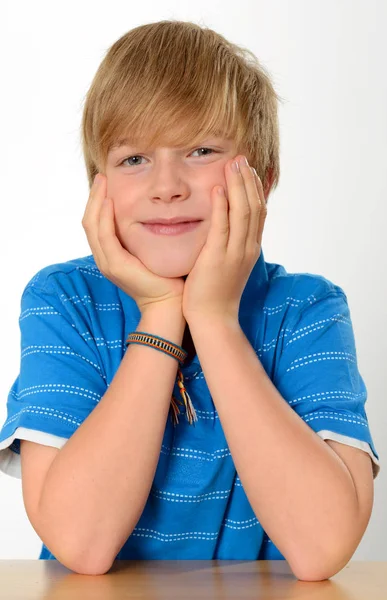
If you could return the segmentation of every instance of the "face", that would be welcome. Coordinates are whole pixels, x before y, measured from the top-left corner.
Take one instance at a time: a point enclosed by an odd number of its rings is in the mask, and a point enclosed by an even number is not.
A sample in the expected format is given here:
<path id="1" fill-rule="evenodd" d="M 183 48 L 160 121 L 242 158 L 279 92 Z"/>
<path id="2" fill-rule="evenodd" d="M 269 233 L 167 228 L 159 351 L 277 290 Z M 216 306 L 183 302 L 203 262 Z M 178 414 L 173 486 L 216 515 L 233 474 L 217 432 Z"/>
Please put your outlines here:
<path id="1" fill-rule="evenodd" d="M 182 148 L 173 148 L 161 147 L 149 149 L 139 146 L 125 146 L 110 151 L 106 162 L 107 195 L 113 199 L 116 233 L 123 247 L 143 262 L 148 269 L 160 276 L 167 277 L 182 277 L 189 273 L 206 241 L 209 230 L 212 210 L 212 191 L 215 185 L 223 185 L 228 198 L 225 171 L 226 162 L 238 154 L 233 142 L 224 138 L 210 137 L 202 140 L 201 145 Z M 152 233 L 141 223 L 149 219 L 179 217 L 185 216 L 202 220 L 193 230 L 177 235 L 165 235 Z"/>

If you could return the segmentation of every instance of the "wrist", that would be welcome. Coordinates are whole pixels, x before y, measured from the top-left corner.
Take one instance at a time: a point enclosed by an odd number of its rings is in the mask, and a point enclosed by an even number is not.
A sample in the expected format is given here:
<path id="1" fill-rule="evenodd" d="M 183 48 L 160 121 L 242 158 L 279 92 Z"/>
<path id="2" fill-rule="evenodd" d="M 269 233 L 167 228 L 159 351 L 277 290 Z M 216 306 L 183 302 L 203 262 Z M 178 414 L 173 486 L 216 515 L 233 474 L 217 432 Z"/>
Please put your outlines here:
<path id="1" fill-rule="evenodd" d="M 177 345 L 181 346 L 186 325 L 186 321 L 182 312 L 181 305 L 172 304 L 158 305 L 148 308 L 142 313 L 141 318 L 135 331 L 141 331 L 161 337 Z"/>

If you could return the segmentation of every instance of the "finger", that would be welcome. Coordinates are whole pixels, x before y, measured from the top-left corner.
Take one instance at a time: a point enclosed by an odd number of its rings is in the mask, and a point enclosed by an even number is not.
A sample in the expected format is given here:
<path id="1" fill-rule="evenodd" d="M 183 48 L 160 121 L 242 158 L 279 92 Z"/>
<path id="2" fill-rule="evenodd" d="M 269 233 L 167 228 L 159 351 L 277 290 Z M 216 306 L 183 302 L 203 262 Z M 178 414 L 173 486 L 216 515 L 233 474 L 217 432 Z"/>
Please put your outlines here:
<path id="1" fill-rule="evenodd" d="M 124 262 L 127 262 L 128 254 L 126 250 L 122 246 L 116 234 L 113 201 L 111 198 L 106 198 L 106 202 L 103 203 L 101 208 L 98 232 L 98 241 L 106 262 L 108 272 L 114 274 L 118 274 L 119 270 Z"/>
<path id="2" fill-rule="evenodd" d="M 223 258 L 227 249 L 230 228 L 229 227 L 228 202 L 223 186 L 216 186 L 212 192 L 213 197 L 212 206 L 213 206 L 212 211 L 210 229 L 207 237 L 206 244 L 208 246 L 216 253 Z M 219 193 L 221 189 L 224 193 Z"/>
<path id="3" fill-rule="evenodd" d="M 251 212 L 246 185 L 252 186 L 243 176 L 241 170 L 235 172 L 232 168 L 232 160 L 227 166 L 226 171 L 229 193 L 229 219 L 230 233 L 227 251 L 233 259 L 242 260 L 245 254 L 247 234 L 248 235 Z M 234 159 L 239 160 L 239 156 Z"/>
<path id="4" fill-rule="evenodd" d="M 94 200 L 99 189 L 104 182 L 101 179 L 101 174 L 97 173 L 97 174 L 90 189 L 88 201 L 87 201 L 84 213 L 82 220 L 83 225 L 88 223 L 89 217 L 93 203 L 95 204 Z"/>
<path id="5" fill-rule="evenodd" d="M 258 243 L 261 247 L 263 233 L 265 222 L 267 215 L 267 205 L 261 180 L 256 173 L 254 173 L 255 181 L 260 201 L 260 206 L 258 222 L 256 229 L 252 231 L 252 241 Z"/>
<path id="6" fill-rule="evenodd" d="M 249 225 L 246 239 L 245 252 L 248 253 L 256 251 L 257 237 L 257 230 L 259 225 L 262 205 L 261 199 L 254 172 L 250 166 L 243 166 L 241 170 L 244 180 L 247 197 L 250 209 L 250 214 Z"/>
<path id="7" fill-rule="evenodd" d="M 98 232 L 100 215 L 102 202 L 105 197 L 106 179 L 103 175 L 102 179 L 97 183 L 95 179 L 90 190 L 89 198 L 87 203 L 82 222 L 88 242 L 98 267 L 103 271 L 106 267 L 104 254 L 103 253 L 98 238 Z"/>

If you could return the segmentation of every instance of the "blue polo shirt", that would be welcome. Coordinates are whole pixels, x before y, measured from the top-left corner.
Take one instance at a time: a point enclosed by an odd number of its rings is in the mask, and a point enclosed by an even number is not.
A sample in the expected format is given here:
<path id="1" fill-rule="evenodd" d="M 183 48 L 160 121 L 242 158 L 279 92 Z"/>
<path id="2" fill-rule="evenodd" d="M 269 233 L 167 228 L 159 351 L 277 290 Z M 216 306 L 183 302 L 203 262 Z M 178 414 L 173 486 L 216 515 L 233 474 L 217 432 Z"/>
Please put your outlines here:
<path id="1" fill-rule="evenodd" d="M 42 268 L 27 284 L 22 295 L 20 316 L 21 344 L 20 370 L 10 390 L 7 403 L 7 416 L 0 432 L 0 471 L 21 479 L 20 438 L 61 449 L 99 402 L 112 380 L 126 351 L 125 341 L 129 332 L 136 331 L 141 315 L 134 300 L 111 282 L 98 270 L 93 255 Z M 380 469 L 379 458 L 373 443 L 365 410 L 367 391 L 358 369 L 355 342 L 348 301 L 343 290 L 322 276 L 306 273 L 287 273 L 282 265 L 265 262 L 263 250 L 252 271 L 241 298 L 239 316 L 240 325 L 268 375 L 287 403 L 322 439 L 331 439 L 363 450 L 370 455 L 375 479 Z M 182 413 L 177 427 L 168 417 L 153 484 L 141 517 L 115 559 L 285 559 L 263 529 L 251 507 L 236 469 L 197 355 L 182 368 L 186 387 L 197 412 L 198 420 L 192 427 Z M 39 559 L 56 559 L 44 544 Z M 263 461 L 269 459 L 271 449 L 267 448 Z M 174 395 L 179 398 L 179 388 L 175 382 Z"/>

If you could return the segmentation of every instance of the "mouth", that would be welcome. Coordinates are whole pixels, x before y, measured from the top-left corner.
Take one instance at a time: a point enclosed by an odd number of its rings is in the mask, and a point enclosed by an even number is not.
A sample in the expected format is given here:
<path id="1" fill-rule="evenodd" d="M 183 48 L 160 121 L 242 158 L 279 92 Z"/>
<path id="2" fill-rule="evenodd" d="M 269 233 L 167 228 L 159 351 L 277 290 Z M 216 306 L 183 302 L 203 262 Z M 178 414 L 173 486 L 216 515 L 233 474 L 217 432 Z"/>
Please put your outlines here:
<path id="1" fill-rule="evenodd" d="M 190 232 L 197 228 L 202 221 L 190 221 L 175 223 L 168 224 L 164 223 L 144 223 L 142 224 L 147 230 L 153 234 L 160 235 L 165 235 L 170 236 L 177 235 Z"/>
<path id="2" fill-rule="evenodd" d="M 187 223 L 201 221 L 201 219 L 186 217 L 180 218 L 182 217 L 175 217 L 168 219 L 164 218 L 160 218 L 160 220 L 154 219 L 150 219 L 145 222 L 141 222 L 144 224 L 171 225 L 173 225 L 183 223 Z"/>

